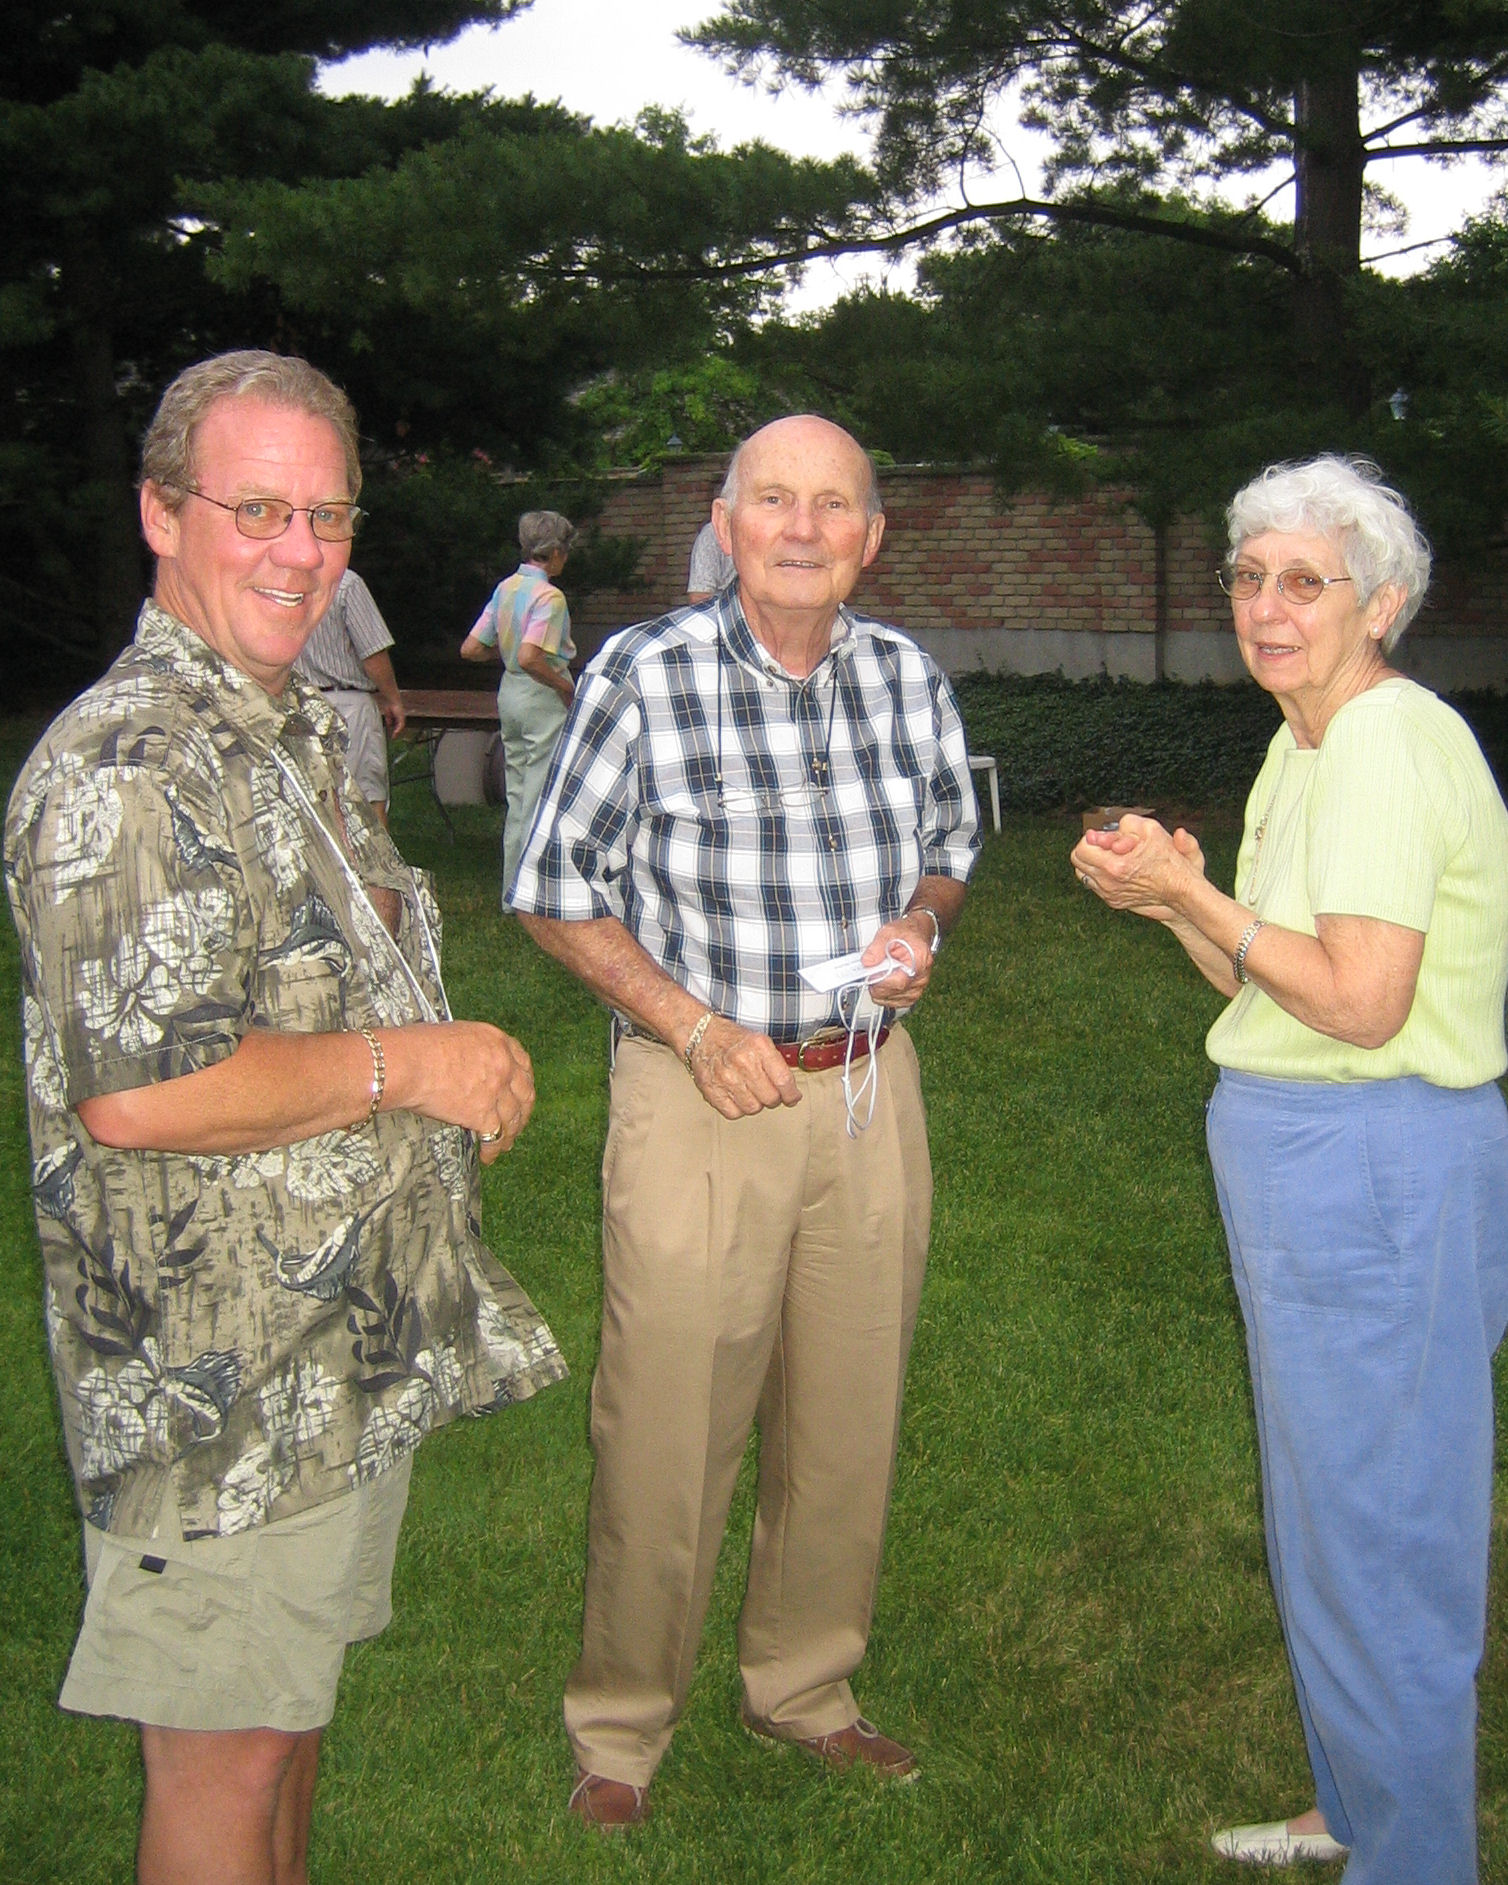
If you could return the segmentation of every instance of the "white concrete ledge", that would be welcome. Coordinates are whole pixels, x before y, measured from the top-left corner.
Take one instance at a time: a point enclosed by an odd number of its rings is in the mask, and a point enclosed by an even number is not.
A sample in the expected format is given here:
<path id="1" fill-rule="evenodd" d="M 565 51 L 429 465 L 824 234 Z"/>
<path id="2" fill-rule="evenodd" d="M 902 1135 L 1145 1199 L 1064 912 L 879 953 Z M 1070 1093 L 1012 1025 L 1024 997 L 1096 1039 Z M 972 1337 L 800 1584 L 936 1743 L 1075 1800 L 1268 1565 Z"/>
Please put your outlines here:
<path id="1" fill-rule="evenodd" d="M 1443 692 L 1471 689 L 1508 690 L 1508 644 L 1494 636 L 1405 635 L 1392 654 L 1393 665 L 1428 687 Z"/>
<path id="2" fill-rule="evenodd" d="M 1002 628 L 986 630 L 913 630 L 914 637 L 949 674 L 981 670 L 1021 675 L 1060 673 L 1072 681 L 1102 676 L 1148 682 L 1157 678 L 1157 637 L 1149 633 L 1109 633 L 1090 631 Z M 1392 659 L 1399 668 L 1433 689 L 1445 692 L 1467 689 L 1508 690 L 1508 638 L 1432 634 L 1403 638 Z M 1232 633 L 1183 629 L 1162 636 L 1163 674 L 1169 680 L 1191 683 L 1207 680 L 1229 685 L 1247 677 Z"/>
<path id="3" fill-rule="evenodd" d="M 955 673 L 976 669 L 1025 675 L 1061 672 L 1065 678 L 1076 680 L 1102 676 L 1150 681 L 1155 678 L 1155 637 L 1145 634 L 1043 629 L 1001 629 L 983 630 L 908 630 L 946 672 Z"/>

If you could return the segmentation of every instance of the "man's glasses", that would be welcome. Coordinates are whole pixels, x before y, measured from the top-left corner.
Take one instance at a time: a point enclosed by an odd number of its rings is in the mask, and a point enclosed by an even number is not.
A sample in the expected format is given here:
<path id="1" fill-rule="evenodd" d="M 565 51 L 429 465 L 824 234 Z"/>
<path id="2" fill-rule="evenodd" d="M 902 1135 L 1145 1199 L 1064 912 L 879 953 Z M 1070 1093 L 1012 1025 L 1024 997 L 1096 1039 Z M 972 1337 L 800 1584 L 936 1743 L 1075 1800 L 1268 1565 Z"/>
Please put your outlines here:
<path id="1" fill-rule="evenodd" d="M 347 542 L 354 538 L 365 514 L 354 502 L 337 501 L 309 507 L 294 506 L 280 499 L 259 497 L 246 499 L 234 504 L 215 499 L 191 487 L 174 487 L 233 514 L 238 532 L 246 537 L 259 540 L 273 540 L 285 534 L 296 514 L 307 515 L 313 535 L 320 541 L 332 543 Z"/>
<path id="2" fill-rule="evenodd" d="M 1222 566 L 1216 573 L 1223 592 L 1234 601 L 1250 602 L 1258 597 L 1270 576 L 1278 594 L 1291 603 L 1306 607 L 1317 603 L 1331 585 L 1355 581 L 1350 576 L 1326 577 L 1302 568 L 1292 568 L 1271 572 L 1248 566 Z"/>
<path id="3" fill-rule="evenodd" d="M 814 806 L 826 793 L 826 785 L 815 775 L 807 780 L 775 788 L 748 788 L 724 785 L 720 779 L 717 786 L 718 802 L 722 809 L 733 814 L 773 814 L 776 810 L 795 811 Z"/>

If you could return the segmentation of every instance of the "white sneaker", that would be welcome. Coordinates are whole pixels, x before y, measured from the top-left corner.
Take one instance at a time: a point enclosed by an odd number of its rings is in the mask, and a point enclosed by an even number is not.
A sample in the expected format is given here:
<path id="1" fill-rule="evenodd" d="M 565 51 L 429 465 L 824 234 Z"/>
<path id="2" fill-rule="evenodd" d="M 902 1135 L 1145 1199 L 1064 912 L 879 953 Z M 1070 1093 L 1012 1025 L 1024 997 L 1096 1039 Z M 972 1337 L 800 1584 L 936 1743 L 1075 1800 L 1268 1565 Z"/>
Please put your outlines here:
<path id="1" fill-rule="evenodd" d="M 1291 1834 L 1285 1821 L 1227 1828 L 1213 1835 L 1211 1843 L 1216 1852 L 1225 1858 L 1253 1865 L 1278 1866 L 1305 1862 L 1326 1863 L 1344 1858 L 1348 1850 L 1325 1832 Z"/>

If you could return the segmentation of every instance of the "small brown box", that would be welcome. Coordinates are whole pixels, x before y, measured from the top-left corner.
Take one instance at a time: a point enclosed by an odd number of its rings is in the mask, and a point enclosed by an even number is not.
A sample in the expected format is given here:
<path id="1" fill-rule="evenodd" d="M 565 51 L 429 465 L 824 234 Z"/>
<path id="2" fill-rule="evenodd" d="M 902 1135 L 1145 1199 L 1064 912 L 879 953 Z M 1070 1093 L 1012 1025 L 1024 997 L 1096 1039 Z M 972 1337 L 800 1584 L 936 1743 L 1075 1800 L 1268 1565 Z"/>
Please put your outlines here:
<path id="1" fill-rule="evenodd" d="M 1112 829 L 1126 813 L 1154 819 L 1157 815 L 1153 808 L 1142 805 L 1106 805 L 1086 808 L 1082 815 L 1082 829 L 1086 832 L 1096 829 Z"/>
<path id="2" fill-rule="evenodd" d="M 1082 827 L 1084 831 L 1113 828 L 1126 813 L 1158 820 L 1170 832 L 1181 827 L 1189 831 L 1194 838 L 1202 842 L 1204 815 L 1181 807 L 1173 807 L 1161 812 L 1145 805 L 1106 805 L 1086 808 L 1082 814 Z"/>

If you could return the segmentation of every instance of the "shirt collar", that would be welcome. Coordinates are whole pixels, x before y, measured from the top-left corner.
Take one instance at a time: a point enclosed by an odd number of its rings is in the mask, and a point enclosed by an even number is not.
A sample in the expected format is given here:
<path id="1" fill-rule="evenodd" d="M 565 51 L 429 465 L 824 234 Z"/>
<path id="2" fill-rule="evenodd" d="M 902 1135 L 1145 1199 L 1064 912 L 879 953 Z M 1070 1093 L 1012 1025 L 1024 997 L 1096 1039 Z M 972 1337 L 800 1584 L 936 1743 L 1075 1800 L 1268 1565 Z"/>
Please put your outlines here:
<path id="1" fill-rule="evenodd" d="M 277 698 L 229 663 L 198 634 L 152 600 L 145 601 L 140 612 L 133 645 L 148 659 L 211 696 L 217 708 L 256 751 L 269 753 L 291 721 L 301 721 L 323 741 L 334 727 L 335 715 L 317 688 L 292 671 Z"/>
<path id="2" fill-rule="evenodd" d="M 860 623 L 845 605 L 840 605 L 827 653 L 807 677 L 792 676 L 757 640 L 742 608 L 736 581 L 731 583 L 708 605 L 717 625 L 717 632 L 732 658 L 742 666 L 765 678 L 783 681 L 793 687 L 803 687 L 823 673 L 829 663 L 848 658 L 854 648 Z"/>

